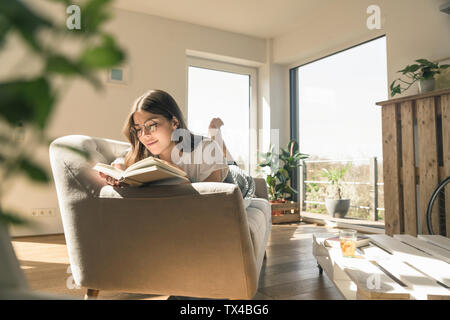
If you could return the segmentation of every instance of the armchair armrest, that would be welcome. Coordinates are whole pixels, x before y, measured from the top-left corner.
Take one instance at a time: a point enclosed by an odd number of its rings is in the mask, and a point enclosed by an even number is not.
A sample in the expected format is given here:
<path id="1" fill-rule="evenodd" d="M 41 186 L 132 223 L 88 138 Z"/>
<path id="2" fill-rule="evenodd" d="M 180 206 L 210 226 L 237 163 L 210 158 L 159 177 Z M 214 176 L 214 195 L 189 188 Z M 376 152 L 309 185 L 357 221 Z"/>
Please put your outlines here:
<path id="1" fill-rule="evenodd" d="M 269 200 L 268 193 L 267 185 L 265 179 L 261 178 L 258 178 L 254 177 L 255 187 L 255 196 L 258 198 L 263 198 Z"/>

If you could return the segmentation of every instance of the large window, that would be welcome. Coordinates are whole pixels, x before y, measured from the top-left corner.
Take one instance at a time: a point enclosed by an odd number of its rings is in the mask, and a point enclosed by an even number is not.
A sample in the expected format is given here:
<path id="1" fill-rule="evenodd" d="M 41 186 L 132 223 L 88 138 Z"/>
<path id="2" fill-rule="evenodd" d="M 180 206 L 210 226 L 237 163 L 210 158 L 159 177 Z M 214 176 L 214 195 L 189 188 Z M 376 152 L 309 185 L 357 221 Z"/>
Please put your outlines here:
<path id="1" fill-rule="evenodd" d="M 360 158 L 377 156 L 382 157 L 381 130 L 381 109 L 375 105 L 375 102 L 387 99 L 387 80 L 386 49 L 385 36 L 297 68 L 298 76 L 298 94 L 299 106 L 298 123 L 301 150 L 318 157 L 337 158 Z"/>
<path id="2" fill-rule="evenodd" d="M 256 73 L 253 69 L 244 67 L 198 59 L 190 58 L 188 62 L 188 104 L 187 117 L 189 129 L 197 134 L 208 135 L 208 126 L 212 118 L 220 117 L 223 121 L 222 135 L 229 152 L 242 169 L 250 171 L 252 140 L 250 128 L 254 126 L 255 116 L 254 109 L 256 81 Z"/>
<path id="3" fill-rule="evenodd" d="M 368 217 L 368 210 L 375 205 L 382 211 L 381 202 L 373 203 L 373 196 L 368 185 L 373 182 L 373 171 L 378 173 L 377 182 L 381 182 L 381 170 L 370 167 L 382 163 L 381 109 L 374 104 L 378 101 L 387 100 L 388 87 L 387 82 L 386 47 L 385 36 L 298 67 L 291 71 L 291 88 L 292 100 L 291 111 L 294 116 L 291 133 L 298 140 L 301 152 L 311 155 L 307 162 L 306 190 L 309 197 L 310 210 L 324 210 L 320 205 L 326 194 L 312 196 L 312 190 L 318 191 L 322 186 L 325 193 L 326 184 L 315 183 L 320 180 L 320 171 L 324 168 L 341 167 L 350 162 L 352 168 L 345 177 L 346 185 L 346 197 L 352 198 L 353 211 L 349 214 L 359 218 Z"/>

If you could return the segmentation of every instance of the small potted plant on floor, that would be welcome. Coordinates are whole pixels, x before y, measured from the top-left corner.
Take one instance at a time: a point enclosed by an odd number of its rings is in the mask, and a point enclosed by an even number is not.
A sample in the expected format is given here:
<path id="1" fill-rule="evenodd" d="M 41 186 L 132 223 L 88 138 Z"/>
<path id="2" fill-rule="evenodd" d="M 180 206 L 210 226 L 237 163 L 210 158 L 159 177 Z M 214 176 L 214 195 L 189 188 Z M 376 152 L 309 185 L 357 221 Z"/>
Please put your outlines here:
<path id="1" fill-rule="evenodd" d="M 295 168 L 301 166 L 301 160 L 308 158 L 310 155 L 303 154 L 298 151 L 298 144 L 294 138 L 288 144 L 287 149 L 280 148 L 280 153 L 276 153 L 272 144 L 269 151 L 270 152 L 260 154 L 264 160 L 258 165 L 263 168 L 265 167 L 270 168 L 270 173 L 267 175 L 266 180 L 268 186 L 269 198 L 270 203 L 283 203 L 293 198 L 293 194 L 298 192 L 291 187 L 290 182 Z M 275 210 L 271 213 L 274 215 L 282 215 L 283 211 Z M 283 161 L 283 167 L 279 166 L 278 160 Z"/>
<path id="2" fill-rule="evenodd" d="M 435 75 L 440 74 L 443 70 L 447 69 L 450 65 L 447 64 L 438 66 L 440 64 L 431 62 L 426 59 L 419 59 L 415 60 L 416 64 L 408 65 L 403 69 L 398 71 L 408 78 L 407 80 L 403 80 L 399 78 L 393 81 L 390 86 L 391 94 L 392 98 L 395 94 L 399 94 L 410 88 L 418 80 L 419 88 L 419 93 L 433 91 L 435 86 Z M 402 84 L 407 85 L 406 87 L 401 87 Z M 401 83 L 397 83 L 398 80 Z"/>
<path id="3" fill-rule="evenodd" d="M 327 211 L 332 217 L 344 218 L 348 211 L 350 207 L 350 199 L 342 199 L 342 180 L 344 176 L 349 169 L 351 164 L 349 162 L 345 167 L 341 168 L 337 168 L 329 169 L 323 168 L 320 176 L 327 178 L 331 184 L 334 194 L 332 198 L 326 198 L 325 203 Z"/>

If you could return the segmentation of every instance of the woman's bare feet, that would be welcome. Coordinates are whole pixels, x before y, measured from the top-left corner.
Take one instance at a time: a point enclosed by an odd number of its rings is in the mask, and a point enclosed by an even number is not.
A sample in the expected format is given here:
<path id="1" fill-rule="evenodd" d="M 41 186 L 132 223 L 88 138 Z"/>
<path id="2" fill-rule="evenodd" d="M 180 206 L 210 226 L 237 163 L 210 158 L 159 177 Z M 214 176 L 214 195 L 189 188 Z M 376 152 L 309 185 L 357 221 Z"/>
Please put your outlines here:
<path id="1" fill-rule="evenodd" d="M 233 157 L 231 155 L 227 149 L 224 141 L 222 135 L 221 128 L 224 124 L 222 120 L 219 118 L 213 118 L 210 123 L 208 129 L 208 133 L 211 139 L 215 140 L 223 149 L 223 153 L 225 157 L 228 161 L 234 161 Z"/>
<path id="2" fill-rule="evenodd" d="M 208 134 L 211 139 L 215 140 L 220 144 L 224 143 L 223 142 L 221 131 L 220 127 L 224 125 L 223 121 L 219 118 L 213 118 L 210 122 L 208 129 Z"/>
<path id="3" fill-rule="evenodd" d="M 208 128 L 208 132 L 211 138 L 215 137 L 217 135 L 214 133 L 220 133 L 220 127 L 224 125 L 223 121 L 219 118 L 213 118 L 210 123 Z"/>

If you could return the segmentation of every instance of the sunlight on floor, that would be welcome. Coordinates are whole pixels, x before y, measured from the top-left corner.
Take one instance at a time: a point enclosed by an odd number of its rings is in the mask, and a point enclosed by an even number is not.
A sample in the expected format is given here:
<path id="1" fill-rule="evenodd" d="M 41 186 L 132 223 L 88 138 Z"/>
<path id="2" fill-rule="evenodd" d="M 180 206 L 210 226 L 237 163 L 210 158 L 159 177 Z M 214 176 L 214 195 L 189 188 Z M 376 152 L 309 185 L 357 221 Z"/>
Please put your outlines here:
<path id="1" fill-rule="evenodd" d="M 298 231 L 294 232 L 290 239 L 291 241 L 305 239 L 312 239 L 312 237 L 313 233 L 304 233 L 304 231 Z M 331 228 L 324 228 L 320 229 L 325 231 L 320 231 L 323 232 L 330 233 L 334 234 L 339 232 L 339 230 L 335 228 L 329 227 Z M 315 225 L 312 225 L 313 229 Z"/>
<path id="2" fill-rule="evenodd" d="M 60 264 L 68 264 L 69 262 L 66 245 L 62 244 L 52 244 L 46 243 L 32 242 L 14 241 L 13 239 L 12 243 L 18 259 L 22 261 L 40 262 Z M 39 250 L 39 257 L 37 258 L 35 254 Z"/>
<path id="3" fill-rule="evenodd" d="M 21 269 L 24 270 L 34 269 L 37 267 L 31 266 L 21 265 Z"/>

